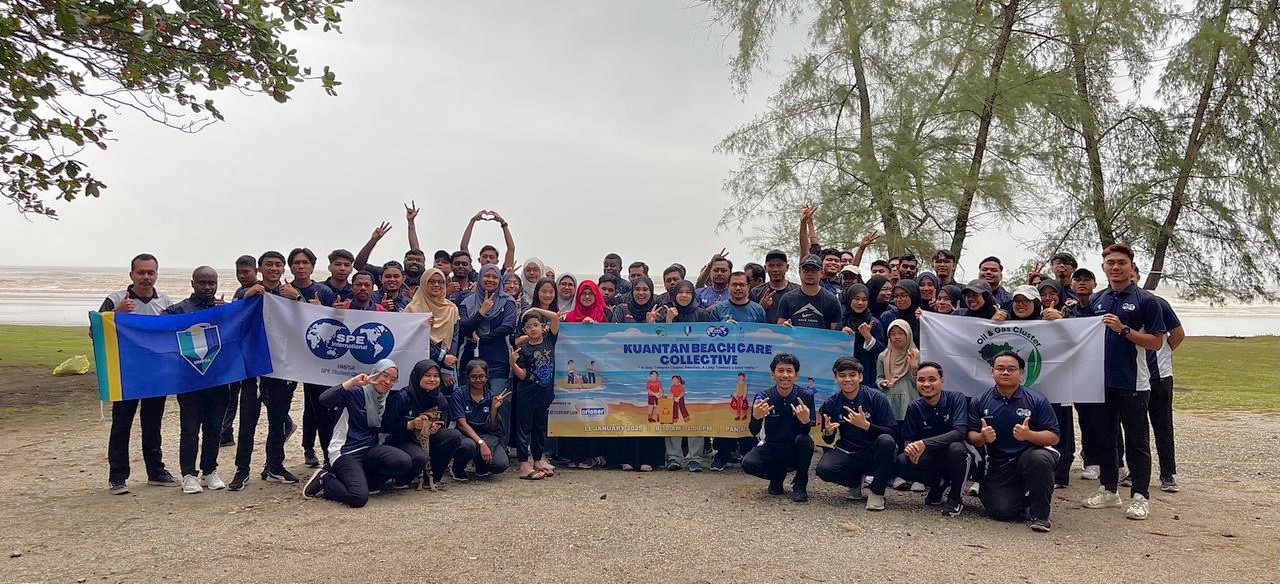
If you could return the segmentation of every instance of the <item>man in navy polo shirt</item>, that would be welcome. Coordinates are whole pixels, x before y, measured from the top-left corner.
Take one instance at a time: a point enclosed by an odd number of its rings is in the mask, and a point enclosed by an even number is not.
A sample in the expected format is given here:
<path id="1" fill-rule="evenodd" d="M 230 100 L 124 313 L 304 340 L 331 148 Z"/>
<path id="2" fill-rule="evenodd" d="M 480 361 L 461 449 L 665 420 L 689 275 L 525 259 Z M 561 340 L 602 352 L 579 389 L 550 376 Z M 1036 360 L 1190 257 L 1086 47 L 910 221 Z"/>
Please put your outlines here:
<path id="1" fill-rule="evenodd" d="M 1000 259 L 994 256 L 990 256 L 983 259 L 979 265 L 979 279 L 987 282 L 991 288 L 993 296 L 998 307 L 1007 310 L 1012 301 L 1012 296 L 1010 292 L 1002 287 L 1003 271 L 1003 267 Z"/>
<path id="2" fill-rule="evenodd" d="M 353 269 L 355 258 L 350 252 L 344 249 L 336 249 L 329 254 L 328 258 L 329 264 L 328 268 L 330 275 L 323 283 L 330 288 L 336 298 L 334 302 L 345 301 L 351 298 L 351 287 L 348 279 Z"/>
<path id="3" fill-rule="evenodd" d="M 402 312 L 413 298 L 406 289 L 405 281 L 407 277 L 400 263 L 393 260 L 386 263 L 382 268 L 380 278 L 382 288 L 374 293 L 373 301 L 382 306 L 384 310 L 392 312 Z"/>
<path id="4" fill-rule="evenodd" d="M 813 454 L 814 444 L 809 434 L 814 422 L 814 395 L 794 385 L 801 366 L 797 357 L 787 353 L 777 353 L 770 363 L 771 375 L 775 383 L 773 387 L 755 395 L 749 429 L 752 435 L 758 436 L 763 427 L 765 438 L 743 458 L 742 468 L 745 473 L 769 480 L 768 492 L 772 495 L 783 495 L 783 482 L 788 472 L 795 471 L 792 487 L 792 501 L 805 503 L 808 499 L 807 490 L 808 472 Z"/>
<path id="5" fill-rule="evenodd" d="M 964 482 L 970 466 L 970 452 L 965 443 L 968 427 L 967 401 L 963 394 L 943 390 L 944 382 L 942 367 L 937 362 L 925 361 L 918 366 L 916 375 L 917 389 L 921 397 L 911 403 L 900 426 L 900 434 L 905 450 L 895 460 L 896 476 L 927 485 L 926 505 L 933 506 L 943 505 L 944 488 L 948 496 L 943 511 L 950 516 L 958 516 L 963 510 L 962 498 Z"/>
<path id="6" fill-rule="evenodd" d="M 1049 517 L 1055 467 L 1059 456 L 1051 447 L 1059 442 L 1059 425 L 1049 401 L 1037 392 L 1022 387 L 1021 383 L 1025 362 L 1022 357 L 1011 351 L 1004 351 L 994 356 L 992 369 L 995 386 L 972 400 L 969 410 L 968 441 L 978 448 L 985 448 L 987 471 L 980 485 L 980 497 L 988 516 L 1003 520 L 1020 520 L 1029 510 L 1029 527 L 1036 532 L 1048 532 L 1051 527 Z"/>
<path id="7" fill-rule="evenodd" d="M 320 405 L 318 396 L 330 387 L 323 384 L 303 383 L 304 401 L 302 446 L 304 451 L 304 461 L 308 467 L 315 468 L 320 464 L 314 449 L 317 434 L 320 438 L 321 448 L 327 459 L 327 449 L 334 421 L 327 408 Z M 302 247 L 291 250 L 287 258 L 289 267 L 294 280 L 289 284 L 300 293 L 303 300 L 311 304 L 331 306 L 336 302 L 337 298 L 332 288 L 327 285 L 314 281 L 312 277 L 317 257 L 309 248 Z"/>
<path id="8" fill-rule="evenodd" d="M 1091 436 L 1100 465 L 1100 490 L 1084 500 L 1085 508 L 1122 507 L 1123 503 L 1117 492 L 1118 480 L 1117 427 L 1122 427 L 1125 435 L 1126 454 L 1132 482 L 1130 503 L 1125 516 L 1136 521 L 1149 517 L 1149 491 L 1151 460 L 1148 412 L 1151 381 L 1148 351 L 1158 351 L 1163 344 L 1166 328 L 1161 307 L 1155 296 L 1133 283 L 1134 264 L 1132 250 L 1123 244 L 1114 244 L 1104 249 L 1102 266 L 1109 285 L 1089 298 L 1089 307 L 1094 315 L 1101 315 L 1106 328 L 1104 370 L 1105 400 L 1103 404 L 1081 409 L 1082 434 Z"/>
<path id="9" fill-rule="evenodd" d="M 238 410 L 239 397 L 245 384 L 250 385 L 255 396 L 257 391 L 257 377 L 235 382 L 229 385 L 226 408 L 222 423 L 220 441 L 222 447 L 235 445 L 233 426 Z M 257 260 L 251 255 L 242 255 L 235 261 L 235 271 L 237 280 L 240 285 L 232 297 L 242 297 L 244 291 L 257 283 Z"/>
<path id="10" fill-rule="evenodd" d="M 866 510 L 883 511 L 885 488 L 892 475 L 894 455 L 897 449 L 894 436 L 896 421 L 889 402 L 882 392 L 862 386 L 863 370 L 861 363 L 853 356 L 844 356 L 834 361 L 833 372 L 840 391 L 824 402 L 818 412 L 824 443 L 836 445 L 824 452 L 815 469 L 815 474 L 824 481 L 840 484 L 848 489 L 850 500 L 862 500 L 861 485 L 863 475 L 873 476 L 866 505 Z M 839 428 L 839 440 L 835 442 L 835 434 Z"/>

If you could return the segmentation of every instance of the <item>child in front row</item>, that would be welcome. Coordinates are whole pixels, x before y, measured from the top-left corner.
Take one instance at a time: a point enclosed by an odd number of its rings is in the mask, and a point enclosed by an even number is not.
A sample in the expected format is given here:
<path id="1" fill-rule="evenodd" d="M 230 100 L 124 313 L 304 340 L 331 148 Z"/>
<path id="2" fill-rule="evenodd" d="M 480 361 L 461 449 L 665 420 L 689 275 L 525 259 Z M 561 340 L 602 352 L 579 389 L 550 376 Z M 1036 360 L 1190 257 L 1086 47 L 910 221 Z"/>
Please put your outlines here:
<path id="1" fill-rule="evenodd" d="M 517 456 L 519 460 L 519 477 L 526 480 L 539 480 L 554 475 L 554 469 L 543 457 L 548 430 L 549 407 L 554 398 L 555 360 L 554 351 L 559 329 L 560 316 L 553 311 L 531 308 L 521 317 L 521 326 L 525 340 L 524 344 L 510 352 L 510 363 L 512 372 L 517 382 L 516 403 Z"/>

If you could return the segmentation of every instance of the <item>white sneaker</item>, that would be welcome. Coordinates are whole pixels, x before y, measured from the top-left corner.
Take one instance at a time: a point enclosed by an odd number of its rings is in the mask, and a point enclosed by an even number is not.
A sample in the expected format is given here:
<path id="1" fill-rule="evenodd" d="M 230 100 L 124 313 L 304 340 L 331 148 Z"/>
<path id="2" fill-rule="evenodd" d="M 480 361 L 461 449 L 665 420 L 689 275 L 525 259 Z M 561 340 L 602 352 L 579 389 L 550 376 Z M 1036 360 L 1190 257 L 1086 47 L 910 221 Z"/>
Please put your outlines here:
<path id="1" fill-rule="evenodd" d="M 885 509 L 885 499 L 883 495 L 877 495 L 873 493 L 868 493 L 866 507 L 867 510 L 872 511 L 881 511 Z"/>
<path id="2" fill-rule="evenodd" d="M 1085 466 L 1080 478 L 1084 480 L 1098 480 L 1100 475 L 1100 465 L 1088 465 L 1090 466 Z"/>
<path id="3" fill-rule="evenodd" d="M 969 484 L 967 491 L 967 495 L 974 497 L 979 496 L 980 488 L 980 483 L 976 481 Z"/>
<path id="4" fill-rule="evenodd" d="M 202 485 L 211 490 L 220 490 L 225 489 L 226 485 L 219 475 L 216 470 L 211 473 L 207 473 L 202 476 Z"/>
<path id="5" fill-rule="evenodd" d="M 846 495 L 846 499 L 852 501 L 859 501 L 867 499 L 868 492 L 865 487 L 849 487 Z"/>
<path id="6" fill-rule="evenodd" d="M 907 482 L 900 477 L 895 477 L 891 482 L 889 486 L 896 490 L 901 490 L 901 487 Z"/>
<path id="7" fill-rule="evenodd" d="M 910 491 L 916 493 L 922 493 L 928 490 L 926 486 L 922 483 L 918 482 L 913 482 L 910 487 Z"/>
<path id="8" fill-rule="evenodd" d="M 203 490 L 200 484 L 199 478 L 194 475 L 183 475 L 181 483 L 183 493 L 190 494 L 197 494 L 202 492 Z"/>
<path id="9" fill-rule="evenodd" d="M 1083 506 L 1090 509 L 1113 508 L 1121 507 L 1123 503 L 1121 499 L 1117 493 L 1108 491 L 1103 487 L 1100 486 L 1098 490 L 1083 501 Z"/>
<path id="10" fill-rule="evenodd" d="M 874 477 L 872 476 L 867 475 L 862 477 L 862 485 L 865 486 L 869 486 L 874 479 Z"/>
<path id="11" fill-rule="evenodd" d="M 1147 498 L 1140 494 L 1134 494 L 1126 511 L 1126 518 L 1133 520 L 1144 520 L 1148 518 L 1150 512 L 1149 507 L 1149 502 Z"/>

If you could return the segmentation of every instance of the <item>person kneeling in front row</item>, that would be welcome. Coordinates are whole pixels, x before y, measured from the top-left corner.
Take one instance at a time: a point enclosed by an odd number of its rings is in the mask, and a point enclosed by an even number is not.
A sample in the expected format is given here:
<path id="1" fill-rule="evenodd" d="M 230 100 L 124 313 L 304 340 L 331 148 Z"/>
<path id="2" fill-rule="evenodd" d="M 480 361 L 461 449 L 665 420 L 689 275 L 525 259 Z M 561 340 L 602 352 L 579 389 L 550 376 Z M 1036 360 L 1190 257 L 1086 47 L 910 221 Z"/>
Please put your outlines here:
<path id="1" fill-rule="evenodd" d="M 304 498 L 324 497 L 355 508 L 364 507 L 370 494 L 380 492 L 390 478 L 402 476 L 408 472 L 412 463 L 408 454 L 394 447 L 380 444 L 379 437 L 388 394 L 398 379 L 398 370 L 393 361 L 383 359 L 377 363 L 370 374 L 360 374 L 323 392 L 318 399 L 323 407 L 337 410 L 338 414 L 329 448 L 330 469 L 318 469 L 303 487 Z"/>
<path id="2" fill-rule="evenodd" d="M 968 426 L 965 395 L 943 390 L 944 383 L 942 367 L 937 362 L 925 361 L 918 366 L 916 377 L 917 392 L 922 396 L 908 406 L 900 431 L 905 450 L 896 457 L 895 474 L 905 479 L 927 485 L 926 505 L 933 506 L 943 505 L 944 490 L 947 496 L 943 511 L 950 516 L 958 516 L 963 510 L 962 498 L 964 482 L 973 458 L 965 442 Z"/>
<path id="3" fill-rule="evenodd" d="M 509 459 L 505 445 L 500 437 L 502 433 L 500 410 L 511 393 L 509 389 L 495 396 L 488 384 L 487 362 L 476 359 L 468 362 L 465 369 L 467 378 L 467 390 L 455 390 L 451 398 L 450 418 L 456 421 L 456 427 L 463 437 L 454 459 L 451 477 L 460 482 L 467 482 L 466 469 L 468 463 L 474 463 L 476 475 L 482 477 L 501 474 L 509 467 Z"/>
<path id="4" fill-rule="evenodd" d="M 764 439 L 743 458 L 742 467 L 744 473 L 769 480 L 768 493 L 781 496 L 786 475 L 794 469 L 795 475 L 792 485 L 792 501 L 805 503 L 808 499 L 807 491 L 808 473 L 813 453 L 814 443 L 809 433 L 814 423 L 814 397 L 812 393 L 794 385 L 801 366 L 797 357 L 787 353 L 777 353 L 770 363 L 771 375 L 775 383 L 774 387 L 755 395 L 749 429 L 752 435 L 758 436 L 762 428 L 765 433 Z"/>
<path id="5" fill-rule="evenodd" d="M 832 368 L 840 391 L 825 401 L 819 411 L 824 442 L 831 445 L 839 428 L 839 440 L 823 454 L 816 467 L 816 475 L 823 480 L 848 487 L 850 500 L 867 499 L 866 509 L 876 511 L 883 510 L 885 488 L 892 476 L 894 457 L 897 448 L 894 436 L 896 422 L 890 403 L 882 392 L 862 385 L 863 367 L 855 357 L 847 356 L 836 360 Z M 864 475 L 874 477 L 869 486 L 870 494 L 864 497 L 861 482 Z"/>
<path id="6" fill-rule="evenodd" d="M 988 516 L 1003 520 L 1019 520 L 1027 516 L 1031 530 L 1047 533 L 1052 526 L 1049 519 L 1054 473 L 1059 454 L 1051 447 L 1059 442 L 1059 426 L 1051 405 L 1042 395 L 1021 385 L 1025 360 L 1010 350 L 995 355 L 992 369 L 995 386 L 972 400 L 969 411 L 968 440 L 976 447 L 986 449 L 987 471 L 981 482 L 980 497 Z"/>

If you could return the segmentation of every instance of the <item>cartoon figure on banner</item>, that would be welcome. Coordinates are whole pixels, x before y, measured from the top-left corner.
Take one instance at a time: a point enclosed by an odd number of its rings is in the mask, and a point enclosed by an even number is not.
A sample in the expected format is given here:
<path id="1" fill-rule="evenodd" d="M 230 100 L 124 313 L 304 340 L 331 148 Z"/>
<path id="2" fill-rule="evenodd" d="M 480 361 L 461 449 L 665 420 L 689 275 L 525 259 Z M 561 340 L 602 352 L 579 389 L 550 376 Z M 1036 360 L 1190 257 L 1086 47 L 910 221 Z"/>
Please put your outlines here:
<path id="1" fill-rule="evenodd" d="M 663 389 L 656 370 L 651 370 L 646 384 L 646 388 L 648 409 L 648 422 L 654 422 L 658 421 L 658 411 L 659 399 L 663 397 Z"/>
<path id="2" fill-rule="evenodd" d="M 744 372 L 739 372 L 736 391 L 730 400 L 730 406 L 734 411 L 735 415 L 734 420 L 737 421 L 748 419 L 750 407 L 746 398 L 746 377 Z"/>
<path id="3" fill-rule="evenodd" d="M 690 423 L 690 416 L 686 404 L 684 379 L 679 375 L 672 375 L 671 380 L 670 391 L 673 404 L 671 417 L 673 421 L 678 418 L 682 418 L 685 424 Z"/>

